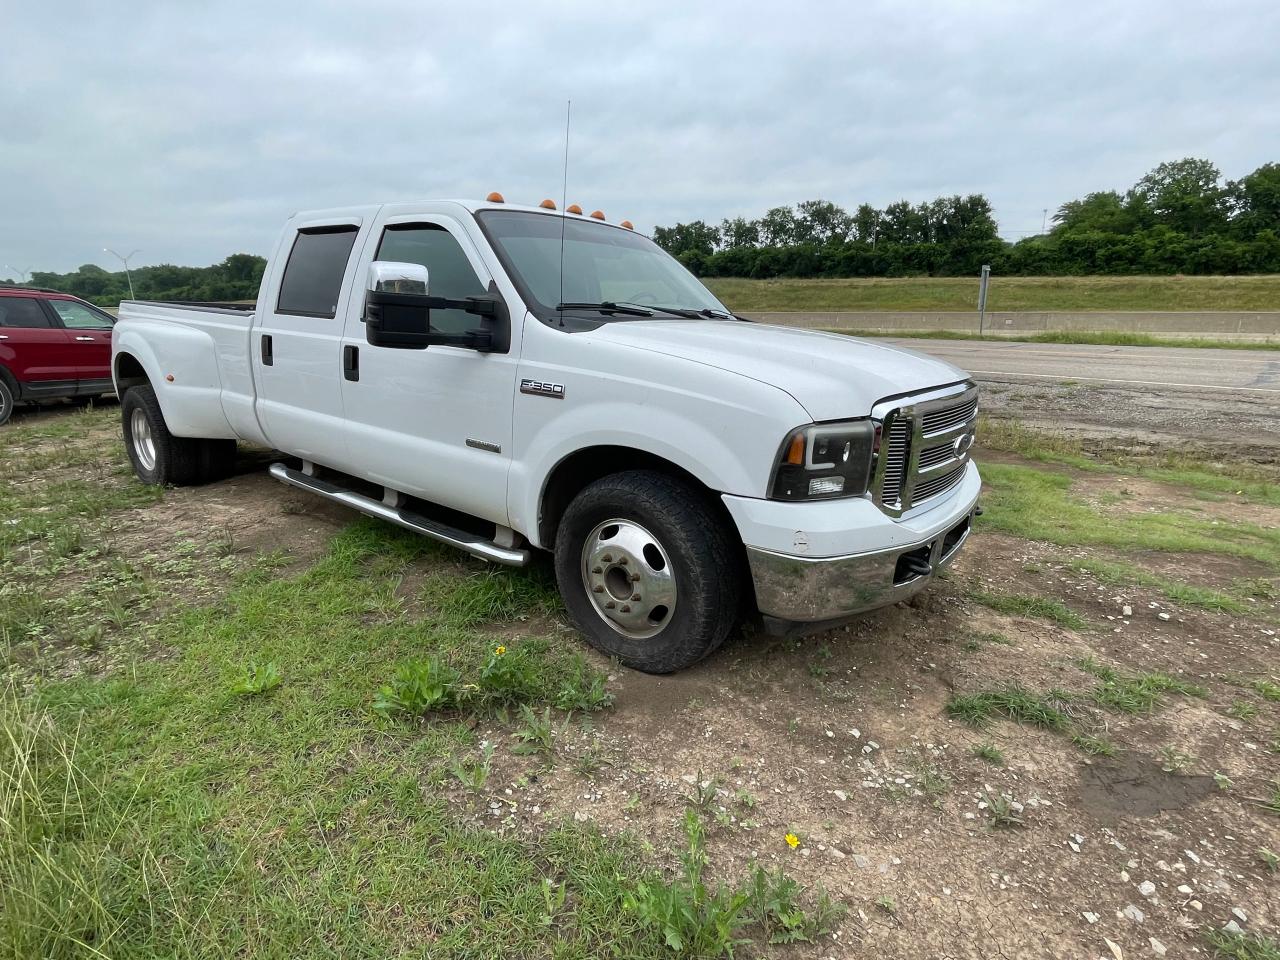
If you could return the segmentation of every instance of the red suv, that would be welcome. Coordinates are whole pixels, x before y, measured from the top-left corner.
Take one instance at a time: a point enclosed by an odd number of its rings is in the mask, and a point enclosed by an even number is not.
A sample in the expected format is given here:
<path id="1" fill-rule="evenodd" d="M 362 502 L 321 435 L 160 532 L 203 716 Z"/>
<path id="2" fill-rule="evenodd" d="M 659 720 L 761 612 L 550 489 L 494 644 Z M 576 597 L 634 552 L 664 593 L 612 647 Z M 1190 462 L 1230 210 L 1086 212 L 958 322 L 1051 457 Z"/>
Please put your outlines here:
<path id="1" fill-rule="evenodd" d="M 116 319 L 104 311 L 73 296 L 42 289 L 0 286 L 0 425 L 9 419 L 16 403 L 55 398 L 99 396 L 113 391 L 110 369 L 112 329 Z"/>

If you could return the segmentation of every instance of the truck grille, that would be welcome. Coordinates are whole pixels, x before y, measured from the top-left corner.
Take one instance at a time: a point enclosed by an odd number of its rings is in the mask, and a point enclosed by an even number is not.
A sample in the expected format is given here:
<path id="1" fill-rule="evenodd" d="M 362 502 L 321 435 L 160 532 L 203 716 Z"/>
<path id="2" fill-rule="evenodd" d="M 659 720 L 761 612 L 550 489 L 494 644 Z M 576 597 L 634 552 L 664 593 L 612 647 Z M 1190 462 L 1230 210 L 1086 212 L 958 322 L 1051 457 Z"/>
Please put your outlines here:
<path id="1" fill-rule="evenodd" d="M 978 393 L 976 385 L 968 383 L 878 404 L 873 414 L 882 424 L 883 445 L 877 460 L 872 488 L 877 506 L 892 516 L 900 516 L 908 510 L 949 491 L 963 479 L 976 424 Z"/>

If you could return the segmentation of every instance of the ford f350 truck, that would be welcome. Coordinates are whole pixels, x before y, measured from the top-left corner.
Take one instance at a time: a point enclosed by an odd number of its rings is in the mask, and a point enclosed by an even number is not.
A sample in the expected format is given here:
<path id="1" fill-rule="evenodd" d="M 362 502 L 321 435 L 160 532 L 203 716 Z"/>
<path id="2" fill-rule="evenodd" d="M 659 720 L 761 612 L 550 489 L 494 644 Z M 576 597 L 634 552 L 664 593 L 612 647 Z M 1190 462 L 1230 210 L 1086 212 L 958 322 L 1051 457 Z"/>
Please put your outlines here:
<path id="1" fill-rule="evenodd" d="M 760 615 L 769 628 L 818 627 L 910 597 L 958 554 L 977 509 L 980 479 L 971 457 L 979 391 L 963 372 L 935 358 L 842 336 L 759 324 L 737 318 L 679 263 L 630 226 L 568 208 L 515 206 L 492 194 L 488 200 L 390 203 L 297 214 L 287 222 L 268 264 L 254 309 L 125 301 L 114 332 L 112 364 L 128 454 L 140 480 L 155 484 L 199 483 L 222 474 L 240 441 L 281 451 L 291 460 L 269 466 L 281 481 L 503 564 L 525 565 L 537 549 L 549 552 L 570 618 L 591 644 L 639 671 L 670 672 L 698 661 L 720 645 L 743 616 Z"/>

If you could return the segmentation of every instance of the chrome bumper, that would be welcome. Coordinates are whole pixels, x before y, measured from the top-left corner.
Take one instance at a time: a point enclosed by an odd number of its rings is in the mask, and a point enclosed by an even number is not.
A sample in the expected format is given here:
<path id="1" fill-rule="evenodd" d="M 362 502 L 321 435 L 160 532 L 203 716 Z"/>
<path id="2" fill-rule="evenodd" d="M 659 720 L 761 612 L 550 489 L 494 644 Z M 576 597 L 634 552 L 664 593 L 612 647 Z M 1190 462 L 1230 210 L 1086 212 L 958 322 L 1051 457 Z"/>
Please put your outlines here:
<path id="1" fill-rule="evenodd" d="M 952 562 L 968 537 L 977 508 L 976 500 L 960 518 L 924 540 L 886 550 L 831 558 L 810 558 L 781 554 L 749 546 L 747 552 L 755 588 L 758 609 L 763 615 L 784 621 L 810 623 L 837 619 L 886 606 L 907 598 L 922 590 L 939 570 Z"/>

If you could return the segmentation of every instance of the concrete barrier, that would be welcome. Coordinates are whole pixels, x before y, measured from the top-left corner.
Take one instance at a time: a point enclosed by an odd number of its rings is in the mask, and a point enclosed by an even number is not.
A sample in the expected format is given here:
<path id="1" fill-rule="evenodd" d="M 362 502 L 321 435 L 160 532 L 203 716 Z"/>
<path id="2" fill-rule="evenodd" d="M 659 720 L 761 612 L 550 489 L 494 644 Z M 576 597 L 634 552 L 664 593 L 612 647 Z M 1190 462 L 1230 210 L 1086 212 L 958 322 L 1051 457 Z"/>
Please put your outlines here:
<path id="1" fill-rule="evenodd" d="M 1125 312 L 1052 311 L 1048 312 L 987 312 L 983 328 L 985 333 L 992 335 L 1021 335 L 1045 332 L 1126 332 L 1170 336 L 1261 340 L 1280 339 L 1280 311 L 1251 312 L 1177 311 L 1139 311 Z M 934 330 L 978 333 L 979 319 L 976 311 L 932 312 L 841 311 L 837 312 L 748 312 L 743 315 L 765 323 L 816 328 L 862 330 L 881 332 Z"/>

